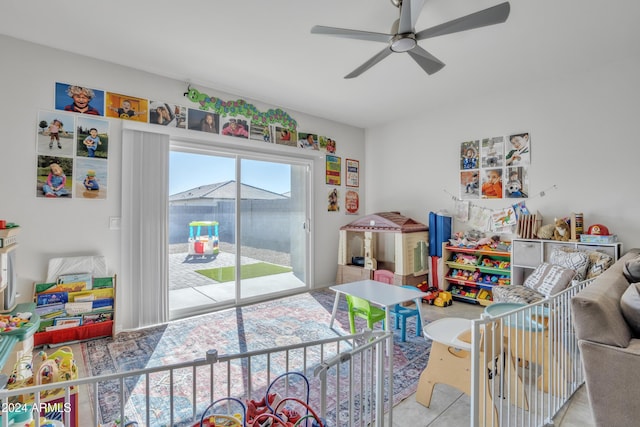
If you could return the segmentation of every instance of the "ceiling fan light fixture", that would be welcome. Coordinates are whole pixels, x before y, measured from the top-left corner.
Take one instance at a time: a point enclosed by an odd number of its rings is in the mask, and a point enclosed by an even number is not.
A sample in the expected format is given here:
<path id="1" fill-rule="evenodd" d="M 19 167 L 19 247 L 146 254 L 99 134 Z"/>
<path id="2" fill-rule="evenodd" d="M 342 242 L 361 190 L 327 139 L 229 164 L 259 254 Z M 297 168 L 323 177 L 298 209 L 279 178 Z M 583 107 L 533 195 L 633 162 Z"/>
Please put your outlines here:
<path id="1" fill-rule="evenodd" d="M 414 34 L 404 34 L 402 35 L 396 35 L 391 42 L 390 47 L 392 51 L 397 53 L 406 52 L 412 50 L 417 44 Z"/>

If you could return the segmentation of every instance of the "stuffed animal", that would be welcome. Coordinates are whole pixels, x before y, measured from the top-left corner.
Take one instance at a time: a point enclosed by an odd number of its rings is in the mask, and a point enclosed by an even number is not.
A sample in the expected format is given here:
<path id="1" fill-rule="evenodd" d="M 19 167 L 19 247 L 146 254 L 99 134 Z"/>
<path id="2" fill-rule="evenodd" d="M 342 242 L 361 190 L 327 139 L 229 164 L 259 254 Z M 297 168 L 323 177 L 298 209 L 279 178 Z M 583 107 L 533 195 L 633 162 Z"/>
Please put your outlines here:
<path id="1" fill-rule="evenodd" d="M 568 241 L 570 237 L 570 227 L 564 219 L 560 218 L 561 219 L 555 218 L 555 226 L 553 234 L 553 239 L 561 241 Z"/>
<path id="2" fill-rule="evenodd" d="M 552 239 L 555 228 L 555 224 L 548 224 L 541 226 L 537 231 L 537 237 L 541 239 Z"/>

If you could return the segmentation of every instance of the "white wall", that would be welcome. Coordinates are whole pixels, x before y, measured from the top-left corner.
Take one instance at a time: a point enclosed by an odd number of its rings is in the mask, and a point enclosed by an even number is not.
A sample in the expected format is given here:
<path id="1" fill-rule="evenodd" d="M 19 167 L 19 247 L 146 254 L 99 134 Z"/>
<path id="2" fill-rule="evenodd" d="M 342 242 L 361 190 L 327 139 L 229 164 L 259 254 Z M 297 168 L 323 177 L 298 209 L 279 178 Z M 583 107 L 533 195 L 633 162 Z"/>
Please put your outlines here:
<path id="1" fill-rule="evenodd" d="M 109 230 L 109 216 L 120 217 L 121 201 L 121 134 L 122 122 L 118 119 L 105 119 L 110 121 L 108 200 L 56 199 L 36 198 L 36 161 L 35 144 L 38 110 L 54 110 L 54 82 L 72 83 L 143 98 L 152 98 L 196 108 L 183 95 L 186 89 L 185 83 L 117 65 L 5 37 L 0 35 L 0 51 L 2 55 L 2 69 L 0 114 L 3 132 L 0 141 L 0 218 L 21 225 L 17 257 L 18 289 L 21 294 L 20 302 L 31 299 L 33 282 L 45 280 L 48 260 L 53 257 L 101 254 L 106 256 L 111 272 L 119 273 L 120 232 Z M 324 286 L 334 282 L 337 266 L 338 228 L 354 219 L 345 215 L 343 206 L 340 213 L 327 213 L 327 197 L 329 186 L 325 186 L 324 157 L 318 157 L 314 164 L 315 172 L 315 286 Z M 296 119 L 300 130 L 316 132 L 331 137 L 337 141 L 337 156 L 364 160 L 364 130 L 289 110 L 284 106 L 266 105 L 247 99 L 262 111 L 272 108 L 280 107 Z M 239 97 L 197 87 L 202 92 L 233 101 Z M 274 147 L 280 154 L 296 148 Z M 230 144 L 234 143 L 232 137 L 210 136 L 219 139 L 227 138 Z M 155 132 L 161 131 L 162 127 L 147 125 Z M 195 137 L 206 138 L 202 132 L 193 132 Z M 132 284 L 119 283 L 120 287 Z M 345 189 L 343 181 L 341 196 Z"/>
<path id="2" fill-rule="evenodd" d="M 640 140 L 638 133 L 640 87 L 637 76 L 640 60 L 636 57 L 624 62 L 607 64 L 601 68 L 573 75 L 560 74 L 528 86 L 495 93 L 428 111 L 396 123 L 366 130 L 367 212 L 395 210 L 421 221 L 428 221 L 428 212 L 444 209 L 454 212 L 452 198 L 445 191 L 458 195 L 459 149 L 463 141 L 526 131 L 530 132 L 532 141 L 531 167 L 529 173 L 531 199 L 527 204 L 530 209 L 540 211 L 546 223 L 552 222 L 554 217 L 568 216 L 572 212 L 583 212 L 585 224 L 604 223 L 624 243 L 624 250 L 640 246 L 640 200 L 638 189 L 638 166 L 640 162 Z M 508 199 L 475 201 L 479 205 L 494 209 L 509 206 Z M 557 184 L 557 189 L 547 192 L 545 197 L 534 197 L 541 191 Z M 464 224 L 454 223 L 454 230 L 462 229 Z"/>

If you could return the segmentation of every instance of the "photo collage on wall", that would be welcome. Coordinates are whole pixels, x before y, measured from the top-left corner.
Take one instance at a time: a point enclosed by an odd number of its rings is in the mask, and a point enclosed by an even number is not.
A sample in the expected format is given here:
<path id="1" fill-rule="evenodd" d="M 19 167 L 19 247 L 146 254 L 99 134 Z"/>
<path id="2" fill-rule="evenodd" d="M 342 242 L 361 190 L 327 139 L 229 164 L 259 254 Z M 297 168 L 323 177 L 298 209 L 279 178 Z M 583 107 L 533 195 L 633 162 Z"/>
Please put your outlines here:
<path id="1" fill-rule="evenodd" d="M 37 197 L 69 199 L 73 198 L 96 199 L 107 199 L 107 182 L 109 139 L 109 122 L 92 115 L 79 115 L 57 111 L 39 111 L 36 123 L 36 193 Z"/>
<path id="2" fill-rule="evenodd" d="M 522 198 L 528 198 L 529 188 L 528 170 L 530 163 L 531 141 L 530 134 L 527 132 L 462 142 L 460 146 L 460 158 L 459 162 L 460 176 L 459 183 L 461 200 L 483 199 Z"/>
<path id="3" fill-rule="evenodd" d="M 359 214 L 359 161 L 347 159 L 345 177 L 348 190 L 341 194 L 342 176 L 341 157 L 337 156 L 337 142 L 333 138 L 313 132 L 296 130 L 296 122 L 285 112 L 279 109 L 261 112 L 243 100 L 225 101 L 202 94 L 191 88 L 185 94 L 190 101 L 199 104 L 203 108 L 191 108 L 155 99 L 149 99 L 72 84 L 55 82 L 54 105 L 55 111 L 41 111 L 38 115 L 38 125 L 36 146 L 37 158 L 37 197 L 66 198 L 106 199 L 107 195 L 107 184 L 109 129 L 109 121 L 103 118 L 126 120 L 228 136 L 234 138 L 257 141 L 322 152 L 326 153 L 326 184 L 333 187 L 328 192 L 328 212 L 340 212 L 340 196 L 344 197 L 345 214 Z"/>
<path id="4" fill-rule="evenodd" d="M 266 113 L 259 112 L 254 106 L 243 100 L 229 101 L 216 100 L 216 111 L 210 109 L 192 108 L 155 99 L 148 99 L 71 84 L 55 82 L 55 110 L 120 119 L 222 135 L 242 139 L 321 151 L 330 154 L 336 153 L 336 141 L 330 137 L 307 132 L 299 133 L 295 128 L 295 121 L 281 110 L 270 110 Z M 285 127 L 280 121 L 291 125 Z"/>

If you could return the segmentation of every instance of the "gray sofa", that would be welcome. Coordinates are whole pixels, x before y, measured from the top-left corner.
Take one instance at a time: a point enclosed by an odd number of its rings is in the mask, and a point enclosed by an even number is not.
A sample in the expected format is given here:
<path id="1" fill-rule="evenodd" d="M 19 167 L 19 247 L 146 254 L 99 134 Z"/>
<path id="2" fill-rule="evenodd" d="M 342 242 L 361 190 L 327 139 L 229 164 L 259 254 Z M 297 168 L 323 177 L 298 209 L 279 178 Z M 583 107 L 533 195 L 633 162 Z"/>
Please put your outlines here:
<path id="1" fill-rule="evenodd" d="M 587 391 L 596 425 L 609 427 L 639 425 L 640 421 L 640 405 L 636 407 L 638 394 L 640 390 L 640 335 L 638 331 L 638 323 L 629 316 L 628 296 L 638 299 L 636 285 L 630 286 L 628 264 L 639 262 L 640 249 L 636 248 L 629 251 L 612 266 L 571 299 L 573 320 L 584 369 Z"/>

